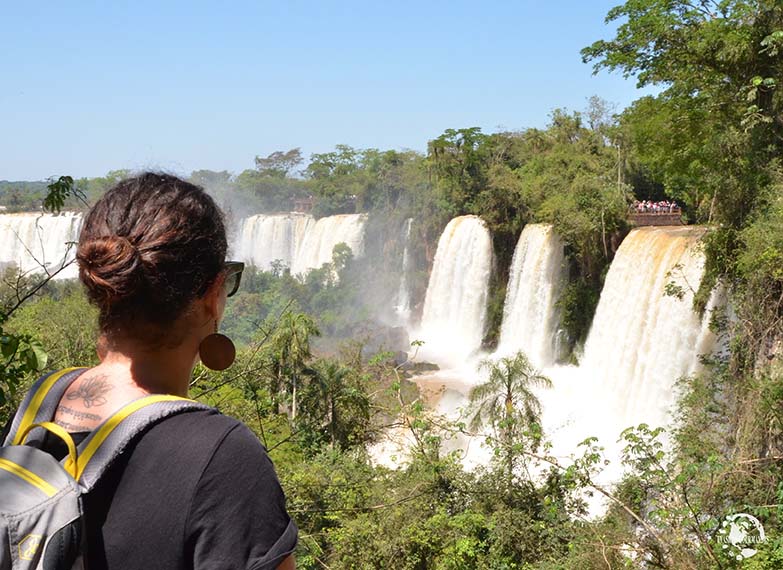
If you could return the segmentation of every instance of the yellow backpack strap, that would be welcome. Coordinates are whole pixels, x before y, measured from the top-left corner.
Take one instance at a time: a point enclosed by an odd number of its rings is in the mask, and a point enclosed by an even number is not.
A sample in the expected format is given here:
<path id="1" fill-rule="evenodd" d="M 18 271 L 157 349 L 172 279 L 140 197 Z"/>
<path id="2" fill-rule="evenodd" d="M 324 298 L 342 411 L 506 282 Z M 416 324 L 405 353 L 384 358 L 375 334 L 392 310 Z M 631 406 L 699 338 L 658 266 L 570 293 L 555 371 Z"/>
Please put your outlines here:
<path id="1" fill-rule="evenodd" d="M 75 465 L 77 460 L 77 448 L 71 436 L 65 428 L 53 422 L 42 422 L 28 426 L 23 433 L 21 431 L 21 444 L 24 444 L 28 436 L 33 429 L 40 427 L 52 433 L 61 439 L 66 444 L 68 451 L 68 456 L 71 461 L 71 464 Z M 68 473 L 76 479 L 75 472 L 68 470 Z"/>
<path id="2" fill-rule="evenodd" d="M 16 414 L 4 445 L 20 445 L 23 437 L 28 432 L 31 425 L 52 420 L 60 400 L 70 384 L 88 368 L 74 367 L 51 373 L 43 377 L 36 382 L 28 393 Z"/>
<path id="3" fill-rule="evenodd" d="M 6 458 L 0 457 L 0 470 L 9 472 L 23 480 L 43 492 L 46 496 L 51 497 L 55 495 L 59 491 L 55 487 L 35 473 L 31 471 L 22 465 Z"/>
<path id="4" fill-rule="evenodd" d="M 171 415 L 185 411 L 199 409 L 212 410 L 212 408 L 189 399 L 171 395 L 151 395 L 134 400 L 121 408 L 94 430 L 90 434 L 78 447 L 78 453 L 75 459 L 69 456 L 63 463 L 65 469 L 73 474 L 84 490 L 90 490 L 97 482 L 102 474 L 136 436 L 150 425 Z"/>

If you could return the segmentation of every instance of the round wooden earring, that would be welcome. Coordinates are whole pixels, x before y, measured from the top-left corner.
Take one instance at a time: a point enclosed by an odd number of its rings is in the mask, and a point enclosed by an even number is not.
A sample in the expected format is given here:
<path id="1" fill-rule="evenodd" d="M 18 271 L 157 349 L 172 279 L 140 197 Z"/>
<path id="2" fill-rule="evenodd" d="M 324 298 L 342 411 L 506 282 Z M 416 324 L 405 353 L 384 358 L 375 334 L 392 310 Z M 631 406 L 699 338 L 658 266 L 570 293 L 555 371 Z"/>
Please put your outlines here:
<path id="1" fill-rule="evenodd" d="M 228 337 L 222 334 L 216 332 L 209 335 L 202 340 L 199 346 L 199 354 L 202 364 L 211 370 L 220 371 L 225 370 L 233 364 L 236 354 L 236 349 L 232 340 Z"/>

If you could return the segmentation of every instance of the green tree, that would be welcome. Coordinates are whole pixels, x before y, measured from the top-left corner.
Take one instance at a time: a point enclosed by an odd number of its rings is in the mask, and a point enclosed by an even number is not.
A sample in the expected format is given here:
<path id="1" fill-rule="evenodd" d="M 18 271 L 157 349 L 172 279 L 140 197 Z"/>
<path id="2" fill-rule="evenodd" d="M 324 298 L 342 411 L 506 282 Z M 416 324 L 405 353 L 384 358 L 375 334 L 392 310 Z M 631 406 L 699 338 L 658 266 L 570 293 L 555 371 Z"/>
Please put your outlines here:
<path id="1" fill-rule="evenodd" d="M 305 376 L 307 364 L 312 356 L 310 342 L 311 336 L 319 336 L 320 332 L 313 318 L 304 313 L 286 312 L 281 318 L 269 341 L 269 361 L 272 385 L 271 390 L 275 399 L 284 387 L 291 400 L 291 420 L 295 423 L 297 416 L 297 400 L 300 384 Z"/>
<path id="2" fill-rule="evenodd" d="M 489 153 L 487 142 L 488 136 L 482 133 L 479 127 L 460 129 L 448 129 L 440 136 L 428 143 L 428 164 L 440 202 L 441 207 L 452 216 L 470 212 L 474 200 L 486 185 Z"/>
<path id="3" fill-rule="evenodd" d="M 516 462 L 520 452 L 526 447 L 534 452 L 541 442 L 542 434 L 540 423 L 541 405 L 533 390 L 537 387 L 551 388 L 551 380 L 534 368 L 524 353 L 520 351 L 513 356 L 503 357 L 496 360 L 485 359 L 480 362 L 479 371 L 485 371 L 488 375 L 486 381 L 473 387 L 469 395 L 472 417 L 470 424 L 471 429 L 478 430 L 485 424 L 489 424 L 493 429 L 500 444 L 509 488 L 513 480 Z"/>
<path id="4" fill-rule="evenodd" d="M 228 185 L 231 183 L 232 174 L 227 171 L 214 171 L 204 169 L 193 171 L 190 176 L 190 180 L 195 184 L 208 189 Z"/>
<path id="5" fill-rule="evenodd" d="M 288 178 L 291 174 L 293 169 L 302 163 L 303 159 L 300 148 L 296 148 L 286 151 L 275 151 L 264 158 L 257 156 L 255 158 L 255 165 L 260 174 L 276 178 Z"/>
<path id="6" fill-rule="evenodd" d="M 695 219 L 721 222 L 732 227 L 739 227 L 755 207 L 762 188 L 769 182 L 769 166 L 783 149 L 783 100 L 778 83 L 783 75 L 783 7 L 775 0 L 690 1 L 686 0 L 633 0 L 611 10 L 606 21 L 620 21 L 615 38 L 596 42 L 582 51 L 583 59 L 594 63 L 596 71 L 606 69 L 637 77 L 639 86 L 657 85 L 665 89 L 659 96 L 638 101 L 624 117 L 641 152 L 638 157 L 666 187 L 669 193 L 687 202 Z"/>
<path id="7" fill-rule="evenodd" d="M 83 193 L 86 203 L 93 203 L 96 201 L 112 187 L 122 180 L 130 176 L 131 172 L 129 170 L 122 169 L 109 171 L 104 177 L 86 178 L 78 179 L 74 185 Z M 73 198 L 66 205 L 69 207 L 82 206 L 85 204 L 73 204 Z"/>
<path id="8" fill-rule="evenodd" d="M 57 289 L 64 290 L 61 296 L 59 290 L 40 298 L 34 299 L 20 307 L 7 322 L 6 331 L 35 338 L 45 347 L 48 355 L 48 365 L 53 368 L 65 368 L 71 366 L 89 366 L 97 363 L 96 347 L 97 335 L 97 310 L 90 304 L 78 284 L 67 283 L 62 285 L 57 284 Z"/>
<path id="9" fill-rule="evenodd" d="M 267 170 L 263 171 L 248 169 L 240 173 L 228 188 L 232 196 L 241 198 L 241 205 L 246 208 L 265 211 L 291 211 L 297 198 L 305 197 L 308 193 L 303 180 L 285 177 Z"/>
<path id="10" fill-rule="evenodd" d="M 362 164 L 364 155 L 370 151 L 361 151 L 346 145 L 337 145 L 334 151 L 327 153 L 312 154 L 311 160 L 304 173 L 309 182 L 309 186 L 315 195 L 319 198 L 315 212 L 316 215 L 328 215 L 342 213 L 352 213 L 357 211 L 358 197 L 366 194 L 368 186 L 372 183 L 372 175 Z"/>
<path id="11" fill-rule="evenodd" d="M 616 182 L 616 152 L 606 134 L 606 126 L 599 122 L 597 131 L 586 127 L 581 113 L 570 113 L 557 108 L 552 114 L 550 125 L 544 133 L 528 132 L 529 145 L 536 145 L 519 173 L 525 178 L 524 198 L 533 210 L 538 221 L 550 222 L 568 246 L 580 270 L 580 276 L 599 289 L 602 269 L 610 262 L 612 253 L 609 247 L 609 238 L 613 232 L 623 229 L 627 205 L 624 185 Z"/>
<path id="12" fill-rule="evenodd" d="M 331 449 L 339 448 L 348 449 L 366 441 L 370 417 L 370 399 L 363 387 L 359 376 L 355 370 L 335 358 L 317 360 L 312 367 L 312 373 L 301 400 L 302 415 L 307 416 L 307 421 L 316 431 L 324 434 Z"/>

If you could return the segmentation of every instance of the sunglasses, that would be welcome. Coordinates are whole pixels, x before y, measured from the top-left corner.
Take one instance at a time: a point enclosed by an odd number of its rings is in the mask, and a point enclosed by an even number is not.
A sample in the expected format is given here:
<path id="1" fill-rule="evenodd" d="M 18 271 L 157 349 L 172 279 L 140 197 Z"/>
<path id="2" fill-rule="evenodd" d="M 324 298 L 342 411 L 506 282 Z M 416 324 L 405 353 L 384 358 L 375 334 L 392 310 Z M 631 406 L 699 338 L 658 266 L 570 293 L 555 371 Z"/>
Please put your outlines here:
<path id="1" fill-rule="evenodd" d="M 240 285 L 242 273 L 244 269 L 245 265 L 244 263 L 235 261 L 227 261 L 224 265 L 225 278 L 224 285 L 228 298 L 232 296 L 238 291 Z"/>

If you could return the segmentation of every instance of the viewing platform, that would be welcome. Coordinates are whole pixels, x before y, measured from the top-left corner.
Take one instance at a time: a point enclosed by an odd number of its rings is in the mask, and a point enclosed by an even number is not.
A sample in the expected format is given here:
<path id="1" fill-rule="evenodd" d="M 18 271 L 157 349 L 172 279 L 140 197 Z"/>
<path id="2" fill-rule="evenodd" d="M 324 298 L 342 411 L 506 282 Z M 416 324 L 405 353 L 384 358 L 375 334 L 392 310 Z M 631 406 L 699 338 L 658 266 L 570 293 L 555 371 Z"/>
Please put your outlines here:
<path id="1" fill-rule="evenodd" d="M 659 200 L 655 201 L 647 200 L 634 200 L 628 211 L 628 217 L 631 224 L 638 227 L 645 226 L 675 226 L 684 225 L 682 218 L 682 210 L 680 206 L 677 202 L 666 200 Z"/>
<path id="2" fill-rule="evenodd" d="M 639 227 L 642 226 L 671 226 L 684 225 L 682 219 L 681 211 L 678 210 L 673 212 L 655 213 L 641 213 L 633 212 L 629 214 L 629 219 L 632 225 Z"/>
<path id="3" fill-rule="evenodd" d="M 293 210 L 294 212 L 310 213 L 313 210 L 315 199 L 311 196 L 295 200 Z"/>

